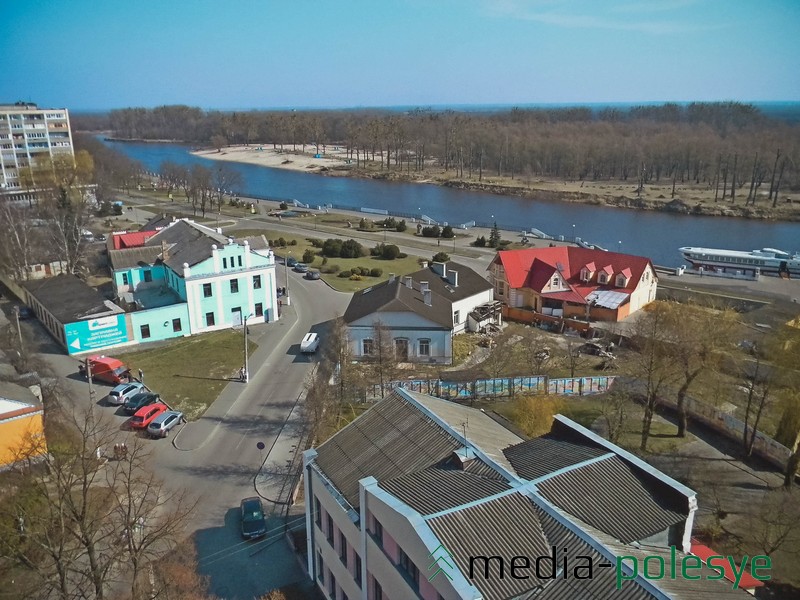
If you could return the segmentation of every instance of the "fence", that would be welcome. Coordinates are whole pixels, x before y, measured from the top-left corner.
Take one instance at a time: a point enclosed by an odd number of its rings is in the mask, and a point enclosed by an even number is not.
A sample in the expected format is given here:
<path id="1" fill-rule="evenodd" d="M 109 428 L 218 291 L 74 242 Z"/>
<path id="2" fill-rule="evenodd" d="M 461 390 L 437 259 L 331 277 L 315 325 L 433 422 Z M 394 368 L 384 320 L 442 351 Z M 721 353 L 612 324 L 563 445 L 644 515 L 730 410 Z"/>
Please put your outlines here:
<path id="1" fill-rule="evenodd" d="M 378 400 L 395 388 L 401 388 L 411 391 L 449 400 L 470 400 L 480 398 L 511 398 L 520 394 L 550 394 L 582 396 L 602 393 L 608 390 L 614 381 L 615 376 L 601 376 L 552 379 L 546 376 L 523 376 L 515 377 L 480 379 L 458 382 L 433 379 L 395 381 L 367 386 L 359 401 L 371 402 Z"/>

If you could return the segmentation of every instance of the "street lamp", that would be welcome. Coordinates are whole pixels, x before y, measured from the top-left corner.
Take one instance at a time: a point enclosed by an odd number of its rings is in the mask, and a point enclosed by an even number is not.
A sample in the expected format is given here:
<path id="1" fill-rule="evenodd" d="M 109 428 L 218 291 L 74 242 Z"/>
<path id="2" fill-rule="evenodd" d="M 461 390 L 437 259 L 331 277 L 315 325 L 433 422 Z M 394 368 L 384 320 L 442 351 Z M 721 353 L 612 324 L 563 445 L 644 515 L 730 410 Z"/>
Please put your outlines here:
<path id="1" fill-rule="evenodd" d="M 387 225 L 385 221 L 383 224 L 383 228 L 384 232 L 383 239 L 384 245 L 386 241 L 386 235 Z"/>
<path id="2" fill-rule="evenodd" d="M 243 329 L 244 337 L 244 383 L 249 383 L 249 364 L 248 341 L 248 330 L 247 323 L 248 319 L 252 318 L 254 316 L 252 313 L 245 317 L 244 318 L 244 325 Z"/>
<path id="3" fill-rule="evenodd" d="M 286 291 L 285 295 L 288 300 L 289 292 L 289 283 L 288 266 L 288 262 L 291 256 L 291 251 L 289 250 L 287 254 L 287 257 L 285 261 L 285 271 L 286 287 Z"/>
<path id="4" fill-rule="evenodd" d="M 573 232 L 573 242 L 575 242 L 577 241 L 576 232 L 576 225 L 574 224 L 572 224 Z"/>

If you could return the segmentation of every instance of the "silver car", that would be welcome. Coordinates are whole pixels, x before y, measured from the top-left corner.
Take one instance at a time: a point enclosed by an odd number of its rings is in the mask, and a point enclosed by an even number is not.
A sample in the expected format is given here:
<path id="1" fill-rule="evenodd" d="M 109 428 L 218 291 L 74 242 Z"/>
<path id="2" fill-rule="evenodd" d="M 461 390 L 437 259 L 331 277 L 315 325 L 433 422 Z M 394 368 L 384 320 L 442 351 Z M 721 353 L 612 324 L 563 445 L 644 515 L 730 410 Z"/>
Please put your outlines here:
<path id="1" fill-rule="evenodd" d="M 114 405 L 123 405 L 130 398 L 138 393 L 145 391 L 143 384 L 138 382 L 132 382 L 128 383 L 123 383 L 118 385 L 111 390 L 108 395 L 107 398 L 108 403 Z"/>
<path id="2" fill-rule="evenodd" d="M 186 420 L 182 412 L 169 410 L 164 412 L 154 419 L 147 427 L 147 433 L 152 437 L 167 437 L 172 429 Z"/>

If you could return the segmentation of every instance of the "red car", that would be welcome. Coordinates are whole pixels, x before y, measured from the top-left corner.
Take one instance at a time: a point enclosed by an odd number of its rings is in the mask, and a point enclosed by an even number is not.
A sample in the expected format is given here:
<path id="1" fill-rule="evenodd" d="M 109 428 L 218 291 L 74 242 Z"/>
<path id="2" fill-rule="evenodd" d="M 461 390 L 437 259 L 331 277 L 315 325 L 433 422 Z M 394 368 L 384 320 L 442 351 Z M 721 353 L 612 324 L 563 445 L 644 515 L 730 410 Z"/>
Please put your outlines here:
<path id="1" fill-rule="evenodd" d="M 167 406 L 161 403 L 155 403 L 140 408 L 133 416 L 130 421 L 130 426 L 135 429 L 144 429 L 159 415 L 169 409 Z"/>

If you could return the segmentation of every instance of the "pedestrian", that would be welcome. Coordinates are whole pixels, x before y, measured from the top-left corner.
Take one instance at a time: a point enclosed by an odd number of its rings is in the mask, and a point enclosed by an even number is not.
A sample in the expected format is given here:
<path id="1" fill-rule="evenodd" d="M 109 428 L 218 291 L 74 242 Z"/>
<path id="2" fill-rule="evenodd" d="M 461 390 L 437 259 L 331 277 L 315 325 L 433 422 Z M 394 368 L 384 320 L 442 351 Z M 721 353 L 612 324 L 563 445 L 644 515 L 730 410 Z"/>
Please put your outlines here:
<path id="1" fill-rule="evenodd" d="M 440 246 L 440 239 L 437 239 L 437 246 Z"/>
<path id="2" fill-rule="evenodd" d="M 140 368 L 138 369 L 139 381 L 143 383 L 143 370 Z"/>
<path id="3" fill-rule="evenodd" d="M 246 371 L 244 366 L 242 366 L 239 371 L 239 377 L 240 381 L 245 381 L 246 377 Z"/>

